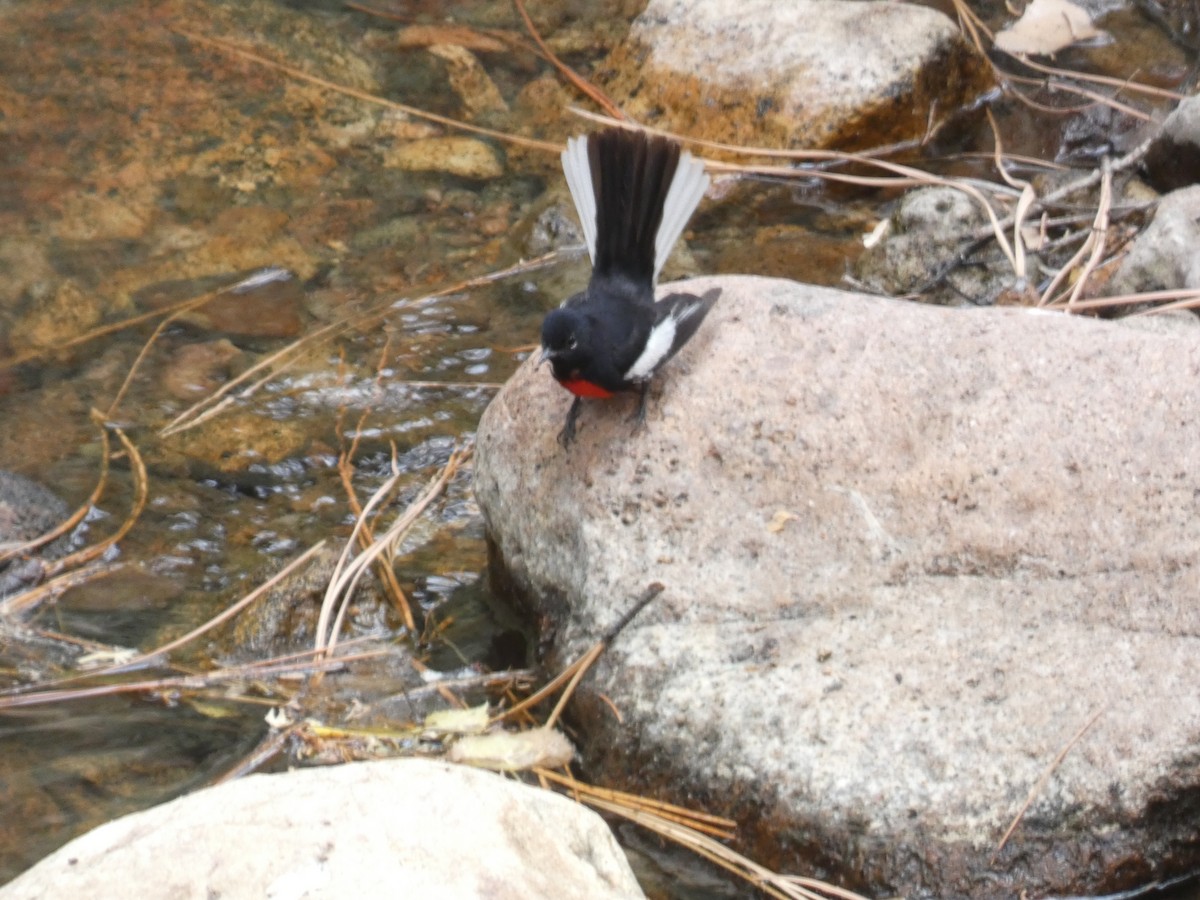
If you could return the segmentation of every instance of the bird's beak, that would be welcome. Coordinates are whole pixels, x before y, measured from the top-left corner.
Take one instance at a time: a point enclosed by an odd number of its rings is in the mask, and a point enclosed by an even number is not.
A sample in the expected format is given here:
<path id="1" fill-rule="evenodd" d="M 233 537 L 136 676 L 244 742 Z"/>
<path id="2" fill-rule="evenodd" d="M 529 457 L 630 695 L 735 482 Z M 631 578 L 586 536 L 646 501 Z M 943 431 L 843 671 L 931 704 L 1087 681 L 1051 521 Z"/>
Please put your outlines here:
<path id="1" fill-rule="evenodd" d="M 543 348 L 537 364 L 535 367 L 535 371 L 541 367 L 545 362 L 551 358 L 553 354 L 549 348 Z"/>

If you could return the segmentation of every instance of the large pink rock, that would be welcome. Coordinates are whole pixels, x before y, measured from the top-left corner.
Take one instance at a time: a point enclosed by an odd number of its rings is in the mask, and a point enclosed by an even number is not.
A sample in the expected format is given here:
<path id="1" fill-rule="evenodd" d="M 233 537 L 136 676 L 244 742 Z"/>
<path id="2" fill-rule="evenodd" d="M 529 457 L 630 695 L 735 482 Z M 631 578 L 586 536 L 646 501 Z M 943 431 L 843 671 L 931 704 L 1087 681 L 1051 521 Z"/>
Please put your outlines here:
<path id="1" fill-rule="evenodd" d="M 1108 892 L 1200 866 L 1193 799 L 1199 790 L 1200 653 L 1200 331 L 1159 333 L 1052 313 L 935 308 L 767 279 L 732 277 L 688 282 L 693 293 L 719 283 L 725 291 L 696 337 L 665 370 L 651 395 L 646 430 L 631 433 L 632 399 L 591 403 L 581 415 L 578 441 L 567 453 L 554 441 L 571 398 L 528 362 L 487 409 L 478 433 L 476 491 L 494 546 L 494 564 L 545 623 L 550 665 L 559 666 L 581 653 L 655 580 L 666 588 L 605 653 L 574 704 L 591 775 L 604 782 L 703 805 L 739 818 L 744 846 L 767 865 L 823 874 L 881 895 L 989 897 Z M 991 858 L 1022 801 L 1069 739 L 1098 712 L 1099 718 L 1056 768 L 1003 852 Z"/>

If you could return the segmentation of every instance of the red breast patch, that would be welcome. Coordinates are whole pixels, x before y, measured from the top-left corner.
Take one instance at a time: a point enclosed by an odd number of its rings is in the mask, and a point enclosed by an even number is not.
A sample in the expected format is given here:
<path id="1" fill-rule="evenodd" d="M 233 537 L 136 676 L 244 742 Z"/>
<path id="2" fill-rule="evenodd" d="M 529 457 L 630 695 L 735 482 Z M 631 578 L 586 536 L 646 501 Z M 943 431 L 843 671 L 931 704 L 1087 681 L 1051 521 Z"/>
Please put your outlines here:
<path id="1" fill-rule="evenodd" d="M 595 384 L 583 379 L 567 379 L 559 382 L 566 389 L 577 396 L 591 398 L 610 398 L 614 396 L 613 392 L 607 390 Z"/>

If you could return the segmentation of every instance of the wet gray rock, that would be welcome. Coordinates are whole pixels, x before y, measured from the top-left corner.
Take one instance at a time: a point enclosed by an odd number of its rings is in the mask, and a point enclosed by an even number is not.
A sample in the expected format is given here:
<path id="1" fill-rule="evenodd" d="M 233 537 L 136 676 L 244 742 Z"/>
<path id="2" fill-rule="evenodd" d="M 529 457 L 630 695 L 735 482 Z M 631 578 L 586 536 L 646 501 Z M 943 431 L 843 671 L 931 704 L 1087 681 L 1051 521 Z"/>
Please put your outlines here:
<path id="1" fill-rule="evenodd" d="M 0 544 L 28 541 L 41 535 L 59 525 L 69 514 L 70 510 L 66 503 L 46 487 L 18 473 L 0 470 Z"/>
<path id="2" fill-rule="evenodd" d="M 1200 184 L 1168 193 L 1160 200 L 1150 225 L 1136 237 L 1108 288 L 1108 292 L 1113 295 L 1161 290 L 1200 289 Z"/>
<path id="3" fill-rule="evenodd" d="M 1165 192 L 1195 184 L 1200 180 L 1200 95 L 1185 98 L 1167 117 L 1147 152 L 1143 164 L 1146 181 L 1158 190 Z"/>
<path id="4" fill-rule="evenodd" d="M 46 487 L 17 473 L 0 469 L 0 557 L 11 547 L 34 539 L 52 530 L 69 516 L 70 510 L 66 503 Z M 0 598 L 36 583 L 41 579 L 42 567 L 38 557 L 56 558 L 69 550 L 69 538 L 62 537 L 35 552 L 7 561 L 0 559 Z"/>
<path id="5" fill-rule="evenodd" d="M 580 655 L 653 580 L 667 588 L 620 636 L 584 682 L 573 706 L 586 764 L 596 780 L 735 816 L 743 849 L 767 865 L 817 874 L 879 895 L 1000 897 L 1110 893 L 1200 866 L 1194 799 L 1200 791 L 1200 699 L 1194 678 L 1200 653 L 1200 472 L 1194 464 L 1200 339 L 1015 308 L 967 310 L 908 304 L 775 280 L 731 277 L 688 282 L 693 293 L 718 283 L 725 291 L 695 339 L 669 364 L 651 393 L 647 428 L 634 435 L 627 420 L 635 399 L 589 403 L 569 453 L 554 441 L 570 398 L 531 362 L 521 368 L 488 408 L 478 431 L 475 490 L 493 542 L 493 569 L 544 622 L 547 663 L 556 668 Z M 1096 714 L 1100 715 L 1041 788 L 1020 827 L 992 862 L 1005 829 L 1055 756 Z"/>
<path id="6" fill-rule="evenodd" d="M 51 897 L 124 898 L 132 892 L 144 898 L 279 897 L 331 898 L 438 897 L 538 900 L 643 898 L 618 845 L 599 816 L 564 797 L 464 767 L 409 758 L 254 776 L 206 789 L 164 805 L 110 822 L 73 841 L 0 890 L 0 900 Z"/>
<path id="7" fill-rule="evenodd" d="M 910 191 L 900 200 L 891 218 L 888 232 L 879 243 L 865 251 L 856 264 L 857 277 L 867 286 L 890 296 L 919 292 L 925 302 L 955 306 L 969 300 L 981 306 L 991 304 L 999 292 L 1013 283 L 1011 267 L 998 249 L 992 248 L 968 266 L 956 264 L 968 236 L 989 222 L 983 209 L 966 193 L 951 187 L 930 187 Z"/>

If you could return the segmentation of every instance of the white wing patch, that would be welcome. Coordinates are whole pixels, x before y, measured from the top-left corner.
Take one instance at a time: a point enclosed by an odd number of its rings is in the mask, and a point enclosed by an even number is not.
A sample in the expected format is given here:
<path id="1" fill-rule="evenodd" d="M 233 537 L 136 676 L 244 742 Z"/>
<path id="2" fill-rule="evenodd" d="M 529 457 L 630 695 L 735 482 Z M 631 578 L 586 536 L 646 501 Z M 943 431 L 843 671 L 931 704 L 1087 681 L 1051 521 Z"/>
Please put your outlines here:
<path id="1" fill-rule="evenodd" d="M 635 381 L 647 378 L 669 354 L 676 334 L 676 321 L 672 316 L 668 316 L 652 328 L 644 350 L 623 378 L 627 381 Z"/>
<path id="2" fill-rule="evenodd" d="M 672 309 L 665 317 L 652 328 L 646 345 L 642 353 L 624 376 L 625 381 L 635 381 L 647 379 L 672 353 L 679 324 L 685 321 L 697 312 L 703 306 L 698 300 Z"/>
<path id="3" fill-rule="evenodd" d="M 597 230 L 596 217 L 597 207 L 587 146 L 587 136 L 579 136 L 568 139 L 566 148 L 561 155 L 562 168 L 583 230 L 590 259 L 594 262 Z"/>

